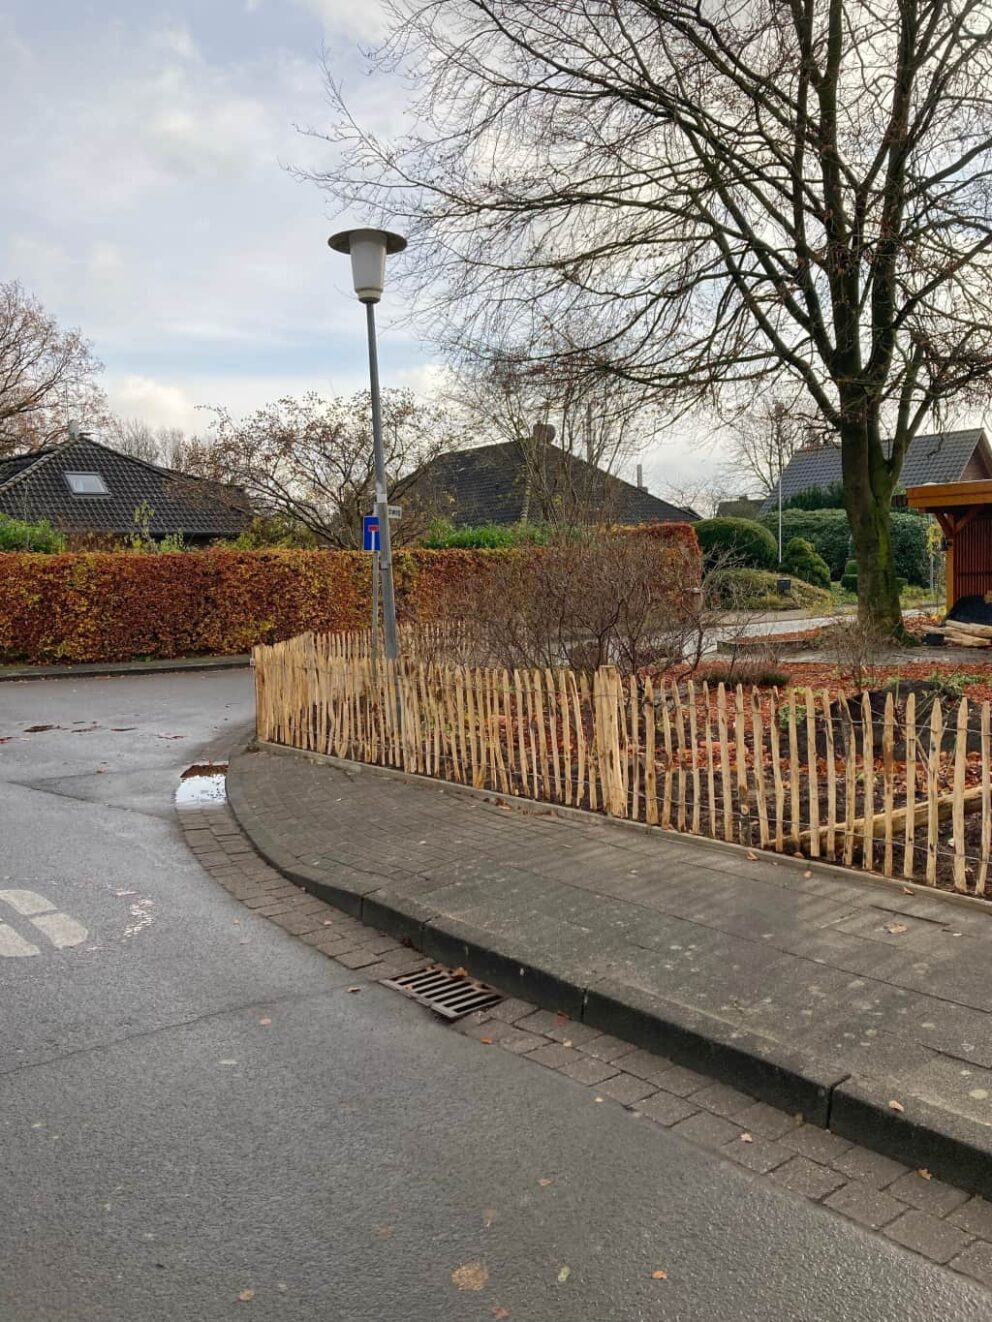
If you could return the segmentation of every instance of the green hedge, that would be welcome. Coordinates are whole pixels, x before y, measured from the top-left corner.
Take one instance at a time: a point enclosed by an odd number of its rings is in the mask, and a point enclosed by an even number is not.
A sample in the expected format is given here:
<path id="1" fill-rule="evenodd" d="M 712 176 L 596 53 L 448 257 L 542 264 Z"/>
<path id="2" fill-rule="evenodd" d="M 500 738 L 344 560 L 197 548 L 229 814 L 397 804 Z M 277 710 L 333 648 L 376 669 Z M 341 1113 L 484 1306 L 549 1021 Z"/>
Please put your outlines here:
<path id="1" fill-rule="evenodd" d="M 782 570 L 806 582 L 822 588 L 830 588 L 830 573 L 828 565 L 808 540 L 797 537 L 790 540 L 784 549 Z"/>
<path id="2" fill-rule="evenodd" d="M 56 553 L 65 550 L 65 538 L 45 520 L 32 523 L 20 520 L 0 513 L 0 551 L 26 551 L 39 553 Z"/>
<path id="3" fill-rule="evenodd" d="M 716 517 L 698 521 L 693 525 L 705 558 L 710 565 L 717 561 L 721 554 L 732 556 L 738 565 L 758 569 L 774 569 L 778 560 L 776 538 L 760 523 L 751 519 L 724 517 Z"/>
<path id="4" fill-rule="evenodd" d="M 809 541 L 828 564 L 831 579 L 840 580 L 853 550 L 847 516 L 844 510 L 823 509 L 814 510 L 786 509 L 782 516 L 784 542 L 788 544 L 794 537 Z M 924 585 L 929 582 L 929 558 L 926 546 L 927 519 L 920 514 L 896 510 L 891 516 L 896 575 L 912 583 Z M 761 515 L 761 523 L 777 535 L 778 510 Z"/>

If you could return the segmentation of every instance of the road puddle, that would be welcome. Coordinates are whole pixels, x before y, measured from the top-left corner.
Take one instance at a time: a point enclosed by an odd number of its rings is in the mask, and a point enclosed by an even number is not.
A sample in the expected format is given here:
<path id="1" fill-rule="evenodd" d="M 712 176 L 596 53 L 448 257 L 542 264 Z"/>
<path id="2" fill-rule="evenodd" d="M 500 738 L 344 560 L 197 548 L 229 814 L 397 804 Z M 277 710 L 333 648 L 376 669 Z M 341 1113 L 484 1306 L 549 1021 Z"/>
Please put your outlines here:
<path id="1" fill-rule="evenodd" d="M 226 785 L 227 763 L 216 764 L 206 763 L 192 765 L 183 772 L 175 795 L 177 807 L 211 807 L 226 802 Z"/>

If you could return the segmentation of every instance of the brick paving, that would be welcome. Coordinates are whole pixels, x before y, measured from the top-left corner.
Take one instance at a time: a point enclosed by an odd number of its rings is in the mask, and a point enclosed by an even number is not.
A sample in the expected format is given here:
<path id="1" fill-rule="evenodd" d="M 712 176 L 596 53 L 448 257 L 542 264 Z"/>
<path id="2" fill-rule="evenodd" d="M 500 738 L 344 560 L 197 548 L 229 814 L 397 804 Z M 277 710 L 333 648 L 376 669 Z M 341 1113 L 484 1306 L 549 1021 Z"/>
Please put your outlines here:
<path id="1" fill-rule="evenodd" d="M 735 1089 L 605 1033 L 510 997 L 489 1010 L 458 1021 L 451 1029 L 479 1042 L 481 1050 L 506 1050 L 560 1073 L 570 1086 L 584 1088 L 596 1104 L 621 1106 L 644 1124 L 659 1126 L 799 1196 L 820 1202 L 826 1209 L 988 1286 L 992 1286 L 992 1204 L 829 1133 Z M 415 971 L 428 963 L 422 954 L 298 889 L 254 853 L 227 806 L 177 809 L 188 845 L 214 880 L 249 908 L 353 971 L 358 984 Z"/>

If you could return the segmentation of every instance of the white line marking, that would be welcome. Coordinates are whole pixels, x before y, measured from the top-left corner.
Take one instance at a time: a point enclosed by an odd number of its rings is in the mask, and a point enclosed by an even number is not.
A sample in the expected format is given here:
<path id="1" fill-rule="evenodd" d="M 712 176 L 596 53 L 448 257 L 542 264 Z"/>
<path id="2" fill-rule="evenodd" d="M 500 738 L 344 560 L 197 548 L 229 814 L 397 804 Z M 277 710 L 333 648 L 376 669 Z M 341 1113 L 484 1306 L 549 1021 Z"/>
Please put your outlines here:
<path id="1" fill-rule="evenodd" d="M 64 913 L 56 912 L 39 915 L 31 919 L 32 923 L 47 936 L 54 946 L 59 949 L 77 945 L 86 939 L 88 933 L 86 928 Z"/>
<path id="2" fill-rule="evenodd" d="M 27 941 L 9 926 L 0 922 L 0 957 L 19 957 L 32 956 L 40 954 L 38 947 Z"/>
<path id="3" fill-rule="evenodd" d="M 53 910 L 56 906 L 35 892 L 24 889 L 6 889 L 0 891 L 0 900 L 4 901 L 19 914 L 28 916 Z"/>

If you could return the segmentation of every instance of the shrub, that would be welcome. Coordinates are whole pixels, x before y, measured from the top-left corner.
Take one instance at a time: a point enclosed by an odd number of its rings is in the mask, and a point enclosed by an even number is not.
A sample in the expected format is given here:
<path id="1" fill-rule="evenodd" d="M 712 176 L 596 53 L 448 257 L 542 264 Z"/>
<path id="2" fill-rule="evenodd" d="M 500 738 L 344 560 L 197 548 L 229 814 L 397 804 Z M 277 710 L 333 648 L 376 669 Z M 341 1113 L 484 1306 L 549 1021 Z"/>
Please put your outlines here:
<path id="1" fill-rule="evenodd" d="M 843 482 L 837 481 L 822 487 L 812 487 L 799 492 L 783 502 L 783 509 L 797 509 L 809 511 L 824 509 L 844 509 Z"/>
<path id="2" fill-rule="evenodd" d="M 790 540 L 784 549 L 783 568 L 786 572 L 806 582 L 822 588 L 830 588 L 830 573 L 828 565 L 808 540 L 797 537 Z"/>
<path id="3" fill-rule="evenodd" d="M 55 553 L 63 550 L 65 546 L 65 539 L 48 521 L 26 522 L 0 513 L 0 551 L 27 551 L 39 553 Z"/>
<path id="4" fill-rule="evenodd" d="M 507 525 L 487 524 L 472 526 L 456 527 L 446 519 L 434 519 L 421 542 L 426 549 L 497 549 L 548 544 L 549 530 L 542 525 L 525 524 Z"/>
<path id="5" fill-rule="evenodd" d="M 856 560 L 851 559 L 847 561 L 842 575 L 840 581 L 842 587 L 851 592 L 856 592 L 858 583 L 858 570 Z"/>
<path id="6" fill-rule="evenodd" d="M 714 570 L 706 579 L 707 587 L 725 609 L 754 610 L 778 610 L 831 604 L 832 599 L 828 591 L 793 578 L 790 593 L 787 597 L 779 593 L 776 586 L 778 574 L 767 571 L 743 568 Z"/>
<path id="7" fill-rule="evenodd" d="M 708 565 L 714 565 L 721 559 L 731 559 L 741 566 L 758 569 L 773 569 L 777 562 L 777 545 L 775 539 L 766 526 L 754 520 L 723 517 L 717 517 L 698 521 L 693 526 Z"/>
<path id="8" fill-rule="evenodd" d="M 734 688 L 737 684 L 773 687 L 785 687 L 789 682 L 789 675 L 778 667 L 773 660 L 749 657 L 708 664 L 702 676 L 711 686 L 721 683 Z"/>
<path id="9" fill-rule="evenodd" d="M 786 542 L 798 537 L 810 542 L 829 567 L 831 579 L 841 579 L 853 548 L 846 512 L 840 509 L 823 509 L 815 510 L 787 509 L 783 511 L 783 536 Z M 894 511 L 891 515 L 893 546 L 897 575 L 917 584 L 926 584 L 929 580 L 929 553 L 927 549 L 927 519 L 916 512 Z M 761 522 L 766 528 L 777 530 L 777 510 L 761 515 Z"/>

